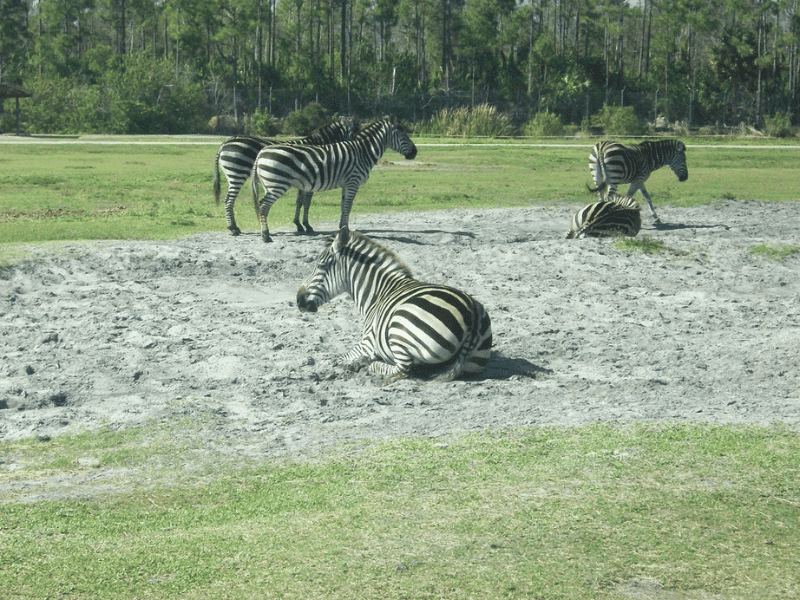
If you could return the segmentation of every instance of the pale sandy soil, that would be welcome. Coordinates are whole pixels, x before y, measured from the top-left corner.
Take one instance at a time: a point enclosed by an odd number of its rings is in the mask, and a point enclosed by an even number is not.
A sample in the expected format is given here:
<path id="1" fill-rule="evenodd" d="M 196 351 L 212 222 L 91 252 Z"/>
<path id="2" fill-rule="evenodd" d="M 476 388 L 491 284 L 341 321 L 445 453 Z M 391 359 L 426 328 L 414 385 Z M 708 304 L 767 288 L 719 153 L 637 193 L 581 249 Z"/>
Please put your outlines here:
<path id="1" fill-rule="evenodd" d="M 800 255 L 778 262 L 750 252 L 753 245 L 799 245 L 800 203 L 728 202 L 693 208 L 658 207 L 666 227 L 655 229 L 644 209 L 642 235 L 664 242 L 669 249 L 652 255 L 615 249 L 609 239 L 563 240 L 576 205 L 535 206 L 531 208 L 352 216 L 351 226 L 393 249 L 420 279 L 457 286 L 479 298 L 492 318 L 495 348 L 488 370 L 476 379 L 441 384 L 401 381 L 388 386 L 364 373 L 349 375 L 334 367 L 334 360 L 359 340 L 362 319 L 344 295 L 315 314 L 300 314 L 295 305 L 295 293 L 325 243 L 325 235 L 296 237 L 289 229 L 275 231 L 275 243 L 265 245 L 255 231 L 235 238 L 222 231 L 171 242 L 101 242 L 35 247 L 32 258 L 0 273 L 0 441 L 196 418 L 214 423 L 206 429 L 208 447 L 233 449 L 244 459 L 315 456 L 336 442 L 406 435 L 439 436 L 466 431 L 539 425 L 653 421 L 744 423 L 800 423 Z M 318 223 L 317 230 L 330 235 L 334 224 Z"/>

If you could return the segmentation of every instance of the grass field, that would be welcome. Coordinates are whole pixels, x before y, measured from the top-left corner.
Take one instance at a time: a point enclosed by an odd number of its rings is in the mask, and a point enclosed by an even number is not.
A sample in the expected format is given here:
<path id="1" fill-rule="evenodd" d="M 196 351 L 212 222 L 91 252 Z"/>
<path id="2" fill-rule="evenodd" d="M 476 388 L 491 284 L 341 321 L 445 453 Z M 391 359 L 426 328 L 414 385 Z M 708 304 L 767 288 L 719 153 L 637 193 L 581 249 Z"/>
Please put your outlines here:
<path id="1" fill-rule="evenodd" d="M 800 467 L 797 432 L 780 427 L 719 427 L 703 425 L 588 426 L 576 428 L 537 428 L 436 439 L 402 439 L 366 447 L 344 448 L 318 463 L 272 463 L 243 468 L 223 463 L 189 475 L 182 468 L 182 458 L 201 438 L 184 447 L 185 433 L 171 436 L 169 427 L 161 424 L 156 440 L 152 428 L 58 438 L 46 447 L 32 440 L 8 444 L 1 450 L 41 477 L 87 469 L 120 468 L 119 492 L 87 498 L 2 505 L 0 584 L 4 598 L 340 598 L 344 599 L 429 598 L 679 598 L 798 598 Z M 171 426 L 191 429 L 191 422 Z"/>
<path id="2" fill-rule="evenodd" d="M 218 142 L 184 143 L 93 143 L 77 140 L 70 143 L 0 143 L 0 241 L 10 243 L 81 239 L 164 239 L 200 231 L 225 231 L 223 206 L 214 204 L 212 192 L 212 168 Z M 596 198 L 585 189 L 591 181 L 588 168 L 589 141 L 566 144 L 481 143 L 473 144 L 422 140 L 416 160 L 408 163 L 390 150 L 355 197 L 352 222 L 357 227 L 359 213 L 386 211 L 481 208 L 563 202 L 588 203 Z M 725 199 L 798 201 L 796 182 L 800 176 L 800 146 L 688 145 L 689 180 L 681 185 L 667 167 L 655 173 L 647 183 L 657 205 L 685 206 Z M 311 208 L 311 223 L 339 219 L 340 191 L 316 193 Z M 237 220 L 244 231 L 259 231 L 248 181 L 236 202 Z M 295 211 L 293 190 L 273 205 L 269 220 L 272 229 L 290 226 Z M 222 177 L 223 196 L 227 185 Z"/>
<path id="3" fill-rule="evenodd" d="M 395 599 L 476 598 L 715 600 L 800 598 L 800 434 L 789 426 L 718 426 L 702 424 L 597 425 L 566 428 L 532 428 L 429 439 L 408 438 L 339 448 L 313 462 L 274 462 L 242 465 L 235 456 L 199 464 L 194 457 L 203 445 L 202 424 L 186 421 L 52 438 L 47 444 L 31 439 L 0 444 L 0 599 L 289 598 Z M 25 243 L 86 239 L 165 239 L 196 232 L 226 230 L 222 207 L 213 204 L 211 171 L 217 143 L 110 144 L 78 139 L 66 144 L 0 143 L 0 263 L 25 253 Z M 571 144 L 474 143 L 420 139 L 417 160 L 410 164 L 389 151 L 356 197 L 352 221 L 357 228 L 359 213 L 589 202 L 588 141 Z M 688 142 L 689 181 L 682 184 L 665 168 L 647 182 L 657 206 L 685 206 L 727 199 L 798 201 L 800 147 Z M 91 494 L 33 501 L 15 483 L 103 473 L 106 490 Z M 339 192 L 315 195 L 311 223 L 338 219 Z M 295 207 L 292 191 L 272 208 L 271 228 L 289 227 Z M 237 203 L 237 218 L 244 231 L 258 230 L 247 185 Z M 753 253 L 797 252 L 763 246 Z"/>

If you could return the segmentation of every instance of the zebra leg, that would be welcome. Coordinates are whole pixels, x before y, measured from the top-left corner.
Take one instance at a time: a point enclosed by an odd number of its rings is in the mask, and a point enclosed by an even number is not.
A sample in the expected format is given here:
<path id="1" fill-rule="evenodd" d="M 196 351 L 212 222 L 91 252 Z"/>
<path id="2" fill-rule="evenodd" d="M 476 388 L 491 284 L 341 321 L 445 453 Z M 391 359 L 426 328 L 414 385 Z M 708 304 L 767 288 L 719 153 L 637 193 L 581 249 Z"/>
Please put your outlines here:
<path id="1" fill-rule="evenodd" d="M 388 385 L 397 381 L 408 378 L 408 374 L 407 370 L 398 365 L 391 365 L 380 360 L 376 360 L 371 363 L 368 370 L 372 373 L 386 376 L 387 378 L 384 384 Z"/>
<path id="2" fill-rule="evenodd" d="M 272 205 L 281 196 L 268 193 L 258 203 L 259 208 L 258 212 L 261 225 L 261 231 L 262 239 L 266 244 L 273 241 L 270 235 L 267 222 L 270 209 Z"/>
<path id="3" fill-rule="evenodd" d="M 311 199 L 313 195 L 313 192 L 306 192 L 298 191 L 298 195 L 296 201 L 296 208 L 294 220 L 298 234 L 305 233 L 314 233 L 309 223 L 308 216 Z M 304 210 L 304 219 L 301 225 L 300 216 L 301 206 Z"/>
<path id="4" fill-rule="evenodd" d="M 370 364 L 374 359 L 373 345 L 367 340 L 363 340 L 344 355 L 337 360 L 336 365 L 344 368 L 348 371 L 353 372 L 359 371 Z"/>
<path id="5" fill-rule="evenodd" d="M 339 226 L 339 229 L 349 226 L 349 216 L 352 206 L 353 201 L 359 186 L 353 186 L 349 185 L 342 188 L 341 211 Z"/>
<path id="6" fill-rule="evenodd" d="M 304 211 L 303 224 L 307 233 L 313 233 L 314 231 L 309 222 L 309 213 L 310 205 L 313 193 L 307 193 L 304 199 L 303 207 Z"/>
<path id="7" fill-rule="evenodd" d="M 235 221 L 234 212 L 234 205 L 237 194 L 238 196 L 239 189 L 233 187 L 229 187 L 225 201 L 225 210 L 227 226 L 233 236 L 238 236 L 241 232 Z"/>
<path id="8" fill-rule="evenodd" d="M 642 195 L 646 200 L 649 206 L 655 223 L 661 223 L 660 219 L 656 212 L 650 196 L 643 184 L 637 188 L 641 191 Z M 628 193 L 628 197 L 633 197 L 633 194 L 638 186 L 632 185 Z"/>

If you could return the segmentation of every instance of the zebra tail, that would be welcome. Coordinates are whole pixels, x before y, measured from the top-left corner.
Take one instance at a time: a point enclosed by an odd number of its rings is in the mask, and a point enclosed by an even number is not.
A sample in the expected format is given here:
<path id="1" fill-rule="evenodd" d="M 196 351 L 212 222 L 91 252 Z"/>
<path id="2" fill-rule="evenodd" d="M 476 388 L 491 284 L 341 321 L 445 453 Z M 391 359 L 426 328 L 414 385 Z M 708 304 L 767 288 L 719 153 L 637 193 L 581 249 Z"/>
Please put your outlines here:
<path id="1" fill-rule="evenodd" d="M 489 318 L 488 315 L 481 305 L 476 301 L 473 306 L 473 326 L 470 333 L 470 339 L 463 344 L 452 361 L 448 363 L 446 368 L 431 378 L 432 381 L 445 382 L 451 381 L 458 377 L 463 373 L 465 364 L 475 351 L 482 340 L 482 332 L 484 324 L 484 320 Z"/>
<path id="2" fill-rule="evenodd" d="M 220 199 L 220 190 L 221 186 L 220 182 L 219 165 L 220 151 L 218 151 L 215 159 L 213 176 L 213 186 L 215 201 L 216 205 L 219 205 Z"/>
<path id="3" fill-rule="evenodd" d="M 257 165 L 258 164 L 254 163 L 251 172 L 251 185 L 252 195 L 255 209 L 257 216 L 259 213 L 259 195 L 258 182 Z"/>
<path id="4" fill-rule="evenodd" d="M 590 192 L 595 193 L 601 192 L 602 191 L 604 195 L 606 190 L 608 186 L 609 185 L 605 182 L 595 187 L 597 188 L 593 188 L 587 184 L 587 188 Z"/>

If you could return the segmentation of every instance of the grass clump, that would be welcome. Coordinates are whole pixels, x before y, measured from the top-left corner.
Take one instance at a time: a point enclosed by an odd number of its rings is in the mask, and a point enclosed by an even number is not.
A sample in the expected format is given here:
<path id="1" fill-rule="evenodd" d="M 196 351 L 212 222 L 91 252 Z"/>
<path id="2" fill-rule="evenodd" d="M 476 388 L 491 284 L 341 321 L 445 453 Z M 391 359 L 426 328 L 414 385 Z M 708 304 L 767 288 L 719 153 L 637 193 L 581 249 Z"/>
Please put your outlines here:
<path id="1" fill-rule="evenodd" d="M 762 256 L 771 260 L 781 261 L 800 254 L 800 247 L 792 245 L 782 245 L 774 246 L 766 244 L 758 244 L 750 247 L 750 253 L 757 256 Z"/>
<path id="2" fill-rule="evenodd" d="M 509 117 L 492 106 L 485 103 L 471 108 L 464 107 L 450 109 L 446 108 L 437 112 L 428 123 L 421 124 L 418 129 L 418 134 L 451 137 L 487 137 L 491 138 L 511 135 L 514 130 Z"/>
<path id="3" fill-rule="evenodd" d="M 612 242 L 612 246 L 617 249 L 633 252 L 641 252 L 645 254 L 655 254 L 659 252 L 671 250 L 668 246 L 661 241 L 645 235 L 638 238 L 618 237 Z"/>

